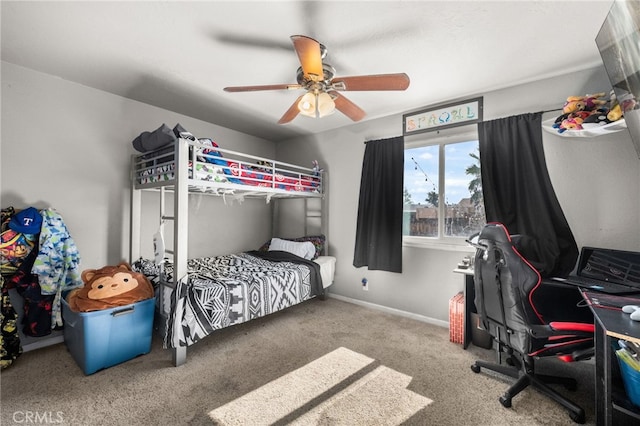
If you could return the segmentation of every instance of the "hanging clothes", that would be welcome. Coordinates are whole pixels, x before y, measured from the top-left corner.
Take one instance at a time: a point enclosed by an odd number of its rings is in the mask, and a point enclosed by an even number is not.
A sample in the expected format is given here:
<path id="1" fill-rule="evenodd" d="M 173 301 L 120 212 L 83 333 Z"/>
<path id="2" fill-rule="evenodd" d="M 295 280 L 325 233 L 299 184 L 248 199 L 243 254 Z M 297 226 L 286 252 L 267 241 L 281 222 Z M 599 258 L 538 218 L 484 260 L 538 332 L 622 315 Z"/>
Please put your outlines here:
<path id="1" fill-rule="evenodd" d="M 38 242 L 36 241 L 35 247 L 20 266 L 15 274 L 7 279 L 8 287 L 16 289 L 18 293 L 24 300 L 24 308 L 22 320 L 22 330 L 25 335 L 35 337 L 42 337 L 51 334 L 52 328 L 52 307 L 55 299 L 55 295 L 48 295 L 42 294 L 41 289 L 37 275 L 32 273 L 32 267 L 38 254 Z"/>
<path id="2" fill-rule="evenodd" d="M 80 256 L 76 246 L 67 229 L 61 215 L 51 208 L 41 210 L 42 222 L 39 243 L 39 252 L 34 262 L 31 272 L 37 275 L 41 289 L 42 295 L 55 295 L 52 305 L 52 328 L 63 325 L 61 310 L 62 293 L 69 290 L 84 286 L 79 268 L 80 262 Z"/>
<path id="3" fill-rule="evenodd" d="M 10 366 L 22 353 L 22 349 L 17 326 L 17 314 L 11 303 L 9 295 L 8 288 L 5 284 L 5 276 L 9 276 L 13 274 L 15 270 L 13 265 L 9 265 L 5 258 L 4 252 L 2 252 L 0 266 L 0 369 L 4 369 Z M 15 211 L 13 207 L 9 207 L 0 211 L 0 233 L 7 231 L 9 222 Z"/>
<path id="4" fill-rule="evenodd" d="M 39 232 L 39 226 L 36 233 L 28 234 L 20 232 L 20 224 L 16 222 L 16 212 L 13 206 L 2 210 L 0 233 L 0 253 L 1 257 L 0 268 L 0 273 L 5 277 L 9 277 L 16 273 L 35 245 L 35 241 Z M 13 228 L 19 229 L 12 229 L 12 224 L 14 224 Z"/>
<path id="5" fill-rule="evenodd" d="M 23 332 L 27 336 L 39 337 L 51 334 L 51 319 L 53 295 L 42 295 L 37 275 L 31 273 L 32 266 L 38 253 L 39 235 L 41 231 L 42 217 L 40 212 L 33 206 L 18 212 L 14 210 L 7 210 L 7 224 L 0 236 L 0 248 L 2 255 L 2 273 L 5 279 L 4 286 L 8 289 L 15 288 L 20 296 L 24 299 L 24 310 L 22 318 Z"/>
<path id="6" fill-rule="evenodd" d="M 17 314 L 11 303 L 8 291 L 5 285 L 4 277 L 0 274 L 0 365 L 0 369 L 4 369 L 8 367 L 21 355 L 23 350 L 21 344 L 18 332 L 17 323 Z"/>

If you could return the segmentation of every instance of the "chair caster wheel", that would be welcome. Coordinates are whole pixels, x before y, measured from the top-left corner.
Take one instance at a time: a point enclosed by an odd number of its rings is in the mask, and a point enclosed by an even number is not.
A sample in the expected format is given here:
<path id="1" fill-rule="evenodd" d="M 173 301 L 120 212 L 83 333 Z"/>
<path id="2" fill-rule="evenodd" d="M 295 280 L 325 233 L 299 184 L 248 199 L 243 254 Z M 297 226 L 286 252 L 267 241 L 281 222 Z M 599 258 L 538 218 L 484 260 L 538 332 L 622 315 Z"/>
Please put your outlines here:
<path id="1" fill-rule="evenodd" d="M 576 423 L 580 424 L 584 424 L 585 422 L 585 415 L 582 411 L 582 413 L 572 413 L 574 412 L 570 413 L 570 418 Z"/>
<path id="2" fill-rule="evenodd" d="M 511 398 L 505 397 L 506 396 L 502 396 L 499 398 L 499 402 L 506 408 L 511 408 L 512 404 L 511 402 Z"/>
<path id="3" fill-rule="evenodd" d="M 471 370 L 475 373 L 480 373 L 481 369 L 479 365 L 474 364 L 471 366 Z"/>

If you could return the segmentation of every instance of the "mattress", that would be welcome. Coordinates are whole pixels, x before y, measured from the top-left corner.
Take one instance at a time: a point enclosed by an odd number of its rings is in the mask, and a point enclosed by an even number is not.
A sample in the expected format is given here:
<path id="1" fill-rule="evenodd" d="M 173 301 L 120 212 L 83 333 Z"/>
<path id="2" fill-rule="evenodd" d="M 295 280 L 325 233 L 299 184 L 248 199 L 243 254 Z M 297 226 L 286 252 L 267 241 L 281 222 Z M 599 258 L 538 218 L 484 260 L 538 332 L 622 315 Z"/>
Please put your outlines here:
<path id="1" fill-rule="evenodd" d="M 175 289 L 160 284 L 158 289 L 162 296 L 158 301 L 158 307 L 167 319 L 165 334 L 165 347 L 189 346 L 215 330 L 264 316 L 301 302 L 319 294 L 332 283 L 336 258 L 329 256 L 323 256 L 312 262 L 282 251 L 262 252 L 255 251 L 250 253 L 242 253 L 187 260 L 189 274 L 179 281 Z M 141 259 L 132 265 L 134 269 L 145 274 L 157 286 L 161 282 L 159 269 L 152 261 Z M 165 278 L 172 282 L 173 265 L 167 261 L 164 266 Z"/>
<path id="2" fill-rule="evenodd" d="M 320 256 L 313 261 L 320 265 L 320 273 L 322 280 L 322 284 L 324 289 L 328 288 L 332 284 L 334 279 L 336 258 L 332 256 Z M 140 263 L 137 264 L 138 269 L 149 277 L 151 277 L 156 285 L 159 281 L 157 274 L 157 268 L 151 261 L 147 262 L 145 267 Z M 168 314 L 170 310 L 171 296 L 172 288 L 165 286 L 161 286 L 157 289 L 164 292 L 164 297 L 160 298 L 164 301 L 163 306 L 159 307 L 161 312 Z"/>

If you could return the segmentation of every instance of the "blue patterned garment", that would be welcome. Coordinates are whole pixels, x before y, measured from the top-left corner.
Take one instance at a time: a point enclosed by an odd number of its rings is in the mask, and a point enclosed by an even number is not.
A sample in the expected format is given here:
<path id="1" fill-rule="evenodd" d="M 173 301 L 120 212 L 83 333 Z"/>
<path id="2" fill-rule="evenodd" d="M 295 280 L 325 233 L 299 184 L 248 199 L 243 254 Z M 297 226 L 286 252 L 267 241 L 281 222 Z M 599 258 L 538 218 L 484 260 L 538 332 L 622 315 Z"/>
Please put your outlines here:
<path id="1" fill-rule="evenodd" d="M 38 276 L 42 294 L 55 295 L 52 310 L 52 328 L 63 325 L 61 310 L 61 302 L 62 292 L 83 286 L 79 268 L 80 258 L 77 248 L 66 227 L 61 216 L 52 208 L 40 210 L 43 219 L 39 241 L 39 252 L 31 271 Z"/>

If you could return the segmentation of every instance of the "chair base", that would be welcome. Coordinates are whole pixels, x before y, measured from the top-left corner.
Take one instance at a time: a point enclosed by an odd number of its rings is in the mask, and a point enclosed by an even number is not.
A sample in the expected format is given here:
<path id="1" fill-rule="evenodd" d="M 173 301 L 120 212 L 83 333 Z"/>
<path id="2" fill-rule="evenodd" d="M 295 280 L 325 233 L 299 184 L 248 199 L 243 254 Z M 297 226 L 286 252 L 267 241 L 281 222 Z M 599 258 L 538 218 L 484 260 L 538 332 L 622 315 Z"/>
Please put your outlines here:
<path id="1" fill-rule="evenodd" d="M 478 359 L 471 367 L 472 372 L 479 373 L 484 368 L 516 379 L 516 381 L 499 399 L 500 403 L 507 408 L 511 407 L 512 399 L 525 388 L 530 385 L 561 405 L 569 411 L 570 418 L 576 423 L 581 424 L 585 423 L 585 412 L 582 408 L 547 385 L 550 384 L 560 384 L 569 390 L 575 390 L 577 386 L 575 379 L 564 377 L 558 377 L 532 373 L 526 368 L 519 368 L 516 366 L 508 366 L 486 362 Z M 516 359 L 510 358 L 517 364 L 520 364 Z"/>

